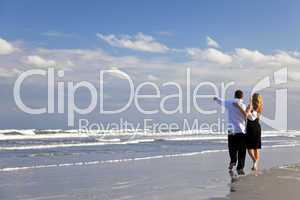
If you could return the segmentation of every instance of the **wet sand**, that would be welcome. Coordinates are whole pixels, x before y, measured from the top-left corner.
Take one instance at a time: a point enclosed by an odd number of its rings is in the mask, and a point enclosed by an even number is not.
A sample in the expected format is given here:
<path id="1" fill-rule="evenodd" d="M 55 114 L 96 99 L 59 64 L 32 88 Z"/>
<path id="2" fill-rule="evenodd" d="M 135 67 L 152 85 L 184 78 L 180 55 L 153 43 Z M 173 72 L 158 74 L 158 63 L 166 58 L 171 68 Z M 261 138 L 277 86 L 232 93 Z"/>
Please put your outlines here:
<path id="1" fill-rule="evenodd" d="M 227 199 L 236 200 L 244 199 L 245 200 L 254 200 L 252 199 L 261 200 L 284 200 L 282 199 L 291 200 L 299 200 L 300 196 L 300 165 L 293 165 L 293 166 L 277 168 L 273 168 L 269 170 L 266 170 L 258 174 L 254 172 L 244 177 L 237 179 L 233 179 L 233 183 L 231 185 L 231 192 Z"/>

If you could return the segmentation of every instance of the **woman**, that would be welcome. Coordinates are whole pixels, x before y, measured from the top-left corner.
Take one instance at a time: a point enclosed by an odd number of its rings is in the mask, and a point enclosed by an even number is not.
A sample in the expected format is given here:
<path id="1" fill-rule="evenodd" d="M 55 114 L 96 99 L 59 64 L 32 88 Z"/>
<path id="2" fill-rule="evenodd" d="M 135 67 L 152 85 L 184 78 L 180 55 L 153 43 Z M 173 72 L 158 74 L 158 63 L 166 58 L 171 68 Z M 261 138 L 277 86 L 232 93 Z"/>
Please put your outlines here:
<path id="1" fill-rule="evenodd" d="M 249 105 L 247 107 L 246 111 L 244 110 L 236 103 L 233 105 L 237 106 L 244 115 L 247 120 L 246 133 L 246 143 L 248 151 L 249 154 L 253 161 L 253 165 L 252 170 L 257 170 L 258 168 L 258 163 L 260 158 L 260 154 L 259 149 L 261 149 L 261 127 L 259 121 L 263 108 L 263 101 L 262 96 L 257 93 L 254 93 L 251 98 L 250 101 Z"/>

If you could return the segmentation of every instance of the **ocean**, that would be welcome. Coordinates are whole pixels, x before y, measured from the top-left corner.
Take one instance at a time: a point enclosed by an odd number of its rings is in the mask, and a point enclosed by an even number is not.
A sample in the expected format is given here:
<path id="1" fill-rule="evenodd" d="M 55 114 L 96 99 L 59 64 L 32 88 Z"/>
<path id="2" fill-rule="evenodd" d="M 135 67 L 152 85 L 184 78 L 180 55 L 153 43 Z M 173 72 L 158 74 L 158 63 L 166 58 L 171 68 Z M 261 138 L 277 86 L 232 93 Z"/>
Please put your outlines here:
<path id="1" fill-rule="evenodd" d="M 108 163 L 128 162 L 140 160 L 153 159 L 161 159 L 169 157 L 181 157 L 227 151 L 227 138 L 226 134 L 220 133 L 210 133 L 206 131 L 181 131 L 158 133 L 148 131 L 132 131 L 128 130 L 103 132 L 102 133 L 86 132 L 81 132 L 77 130 L 0 130 L 0 171 L 9 171 L 30 169 L 34 168 L 61 167 L 73 165 L 88 165 Z M 262 133 L 263 141 L 263 148 L 276 148 L 300 145 L 300 131 L 266 131 Z"/>
<path id="2" fill-rule="evenodd" d="M 180 131 L 157 133 L 146 131 L 111 131 L 104 133 L 84 133 L 77 130 L 0 130 L 0 174 L 1 178 L 0 185 L 0 199 L 20 199 L 24 200 L 49 199 L 164 199 L 204 199 L 226 195 L 229 191 L 230 178 L 227 172 L 228 159 L 226 134 L 220 133 L 211 133 L 207 131 L 194 131 L 186 132 Z M 263 145 L 262 160 L 264 167 L 268 167 L 296 162 L 300 148 L 300 131 L 263 131 Z"/>

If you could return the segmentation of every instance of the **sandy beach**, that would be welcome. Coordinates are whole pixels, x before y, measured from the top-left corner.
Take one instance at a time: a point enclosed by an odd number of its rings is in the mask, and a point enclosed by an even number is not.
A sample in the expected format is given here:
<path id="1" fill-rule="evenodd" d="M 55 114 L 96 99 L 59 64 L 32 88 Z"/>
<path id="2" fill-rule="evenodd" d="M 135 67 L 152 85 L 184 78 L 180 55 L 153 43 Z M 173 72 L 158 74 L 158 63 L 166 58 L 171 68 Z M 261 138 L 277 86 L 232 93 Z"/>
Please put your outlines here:
<path id="1" fill-rule="evenodd" d="M 263 200 L 283 200 L 281 199 L 297 200 L 299 199 L 300 191 L 299 192 L 300 184 L 300 165 L 285 166 L 287 167 L 274 168 L 267 170 L 258 175 L 254 173 L 235 181 L 231 185 L 231 192 L 227 199 L 236 200 L 244 199 L 248 200 L 252 199 Z"/>

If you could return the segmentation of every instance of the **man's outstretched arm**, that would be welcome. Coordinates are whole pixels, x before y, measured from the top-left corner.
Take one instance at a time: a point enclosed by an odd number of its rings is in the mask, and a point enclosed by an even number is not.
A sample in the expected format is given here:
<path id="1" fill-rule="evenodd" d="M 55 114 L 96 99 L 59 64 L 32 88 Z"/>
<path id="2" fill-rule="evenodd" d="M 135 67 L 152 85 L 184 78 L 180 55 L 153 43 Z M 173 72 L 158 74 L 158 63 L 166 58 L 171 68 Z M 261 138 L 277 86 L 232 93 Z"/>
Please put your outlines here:
<path id="1" fill-rule="evenodd" d="M 226 101 L 218 97 L 214 97 L 213 100 L 220 105 L 225 105 Z"/>

